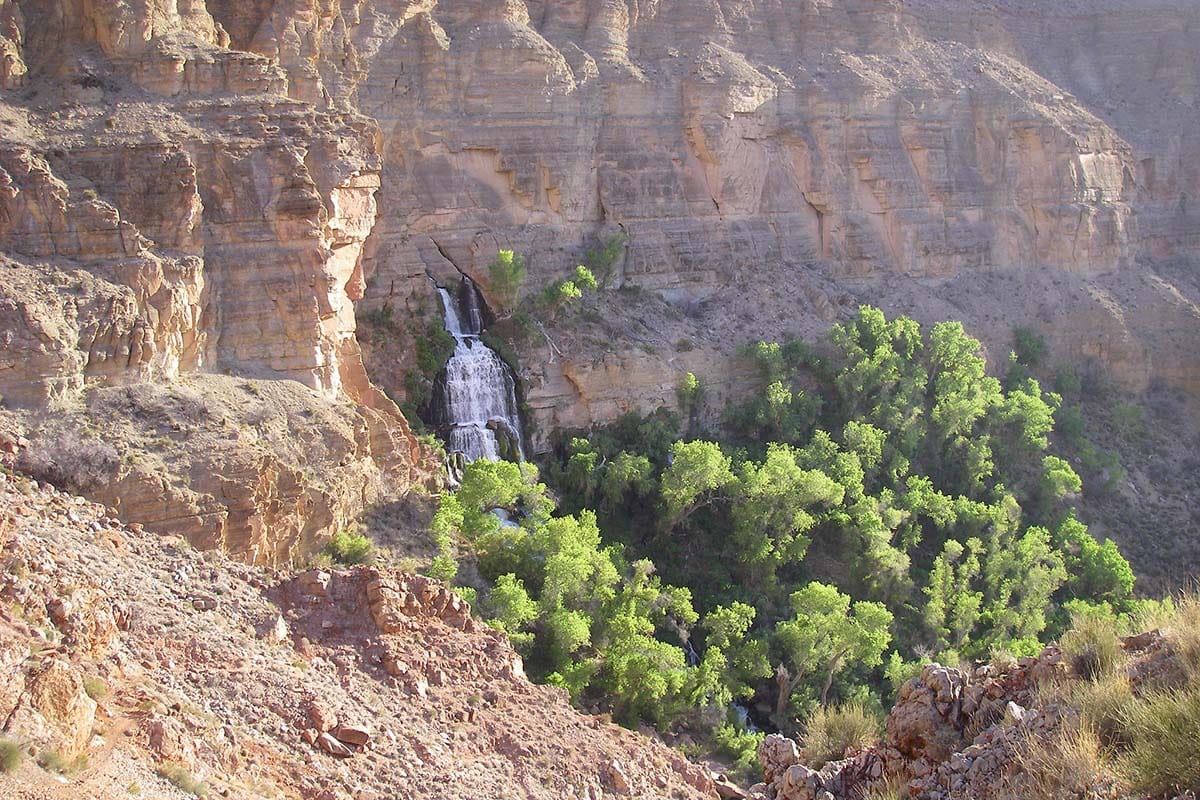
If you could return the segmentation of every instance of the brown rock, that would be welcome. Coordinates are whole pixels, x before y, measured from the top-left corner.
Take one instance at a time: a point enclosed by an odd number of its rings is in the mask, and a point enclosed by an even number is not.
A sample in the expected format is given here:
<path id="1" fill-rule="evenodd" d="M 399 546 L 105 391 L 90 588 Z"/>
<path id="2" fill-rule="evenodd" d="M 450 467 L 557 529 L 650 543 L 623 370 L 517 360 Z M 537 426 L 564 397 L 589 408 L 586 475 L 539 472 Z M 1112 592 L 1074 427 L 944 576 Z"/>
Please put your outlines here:
<path id="1" fill-rule="evenodd" d="M 323 751 L 333 756 L 341 758 L 346 758 L 353 755 L 353 750 L 328 733 L 320 733 L 316 740 L 317 747 Z"/>
<path id="2" fill-rule="evenodd" d="M 85 692 L 82 675 L 71 665 L 61 660 L 53 660 L 29 681 L 28 688 L 30 705 L 52 726 L 61 744 L 59 750 L 64 757 L 73 758 L 84 751 L 91 737 L 96 715 L 96 704 Z"/>
<path id="3" fill-rule="evenodd" d="M 338 725 L 338 720 L 336 714 L 324 701 L 314 698 L 306 703 L 305 711 L 306 717 L 310 725 L 319 732 L 329 731 Z"/>
<path id="4" fill-rule="evenodd" d="M 359 726 L 342 724 L 332 730 L 331 734 L 341 742 L 359 747 L 364 747 L 371 741 L 371 733 L 366 728 Z"/>
<path id="5" fill-rule="evenodd" d="M 621 763 L 614 759 L 607 764 L 605 770 L 609 782 L 613 787 L 614 791 L 619 794 L 629 794 L 631 790 L 629 780 Z"/>

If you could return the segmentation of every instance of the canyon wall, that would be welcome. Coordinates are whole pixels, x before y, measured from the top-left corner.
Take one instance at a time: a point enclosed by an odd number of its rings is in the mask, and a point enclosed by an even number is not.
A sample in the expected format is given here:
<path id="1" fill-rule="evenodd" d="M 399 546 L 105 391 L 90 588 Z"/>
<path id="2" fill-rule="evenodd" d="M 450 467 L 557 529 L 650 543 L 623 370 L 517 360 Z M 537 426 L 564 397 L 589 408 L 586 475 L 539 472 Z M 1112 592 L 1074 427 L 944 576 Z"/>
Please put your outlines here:
<path id="1" fill-rule="evenodd" d="M 638 359 L 579 346 L 549 366 L 536 346 L 523 353 L 531 407 L 544 428 L 610 418 L 612 408 L 653 406 L 693 363 L 724 389 L 738 383 L 728 358 L 731 345 L 762 336 L 810 334 L 861 302 L 920 295 L 903 310 L 955 317 L 954 286 L 997 270 L 1029 276 L 1053 275 L 1070 287 L 1050 293 L 1053 312 L 992 297 L 1008 323 L 966 319 L 989 344 L 1003 348 L 1014 324 L 1031 323 L 1048 331 L 1059 358 L 1097 361 L 1123 387 L 1142 391 L 1154 380 L 1200 390 L 1192 343 L 1165 346 L 1113 295 L 1149 295 L 1192 334 L 1199 319 L 1193 291 L 1162 288 L 1152 265 L 1196 256 L 1200 218 L 1196 96 L 1198 8 L 1176 0 L 1076 2 L 901 0 L 840 2 L 760 0 L 484 0 L 315 4 L 291 1 L 252 5 L 210 4 L 236 46 L 277 59 L 297 96 L 325 98 L 378 119 L 383 142 L 379 221 L 367 244 L 368 304 L 416 312 L 434 307 L 426 274 L 450 278 L 456 269 L 486 282 L 486 266 L 502 246 L 528 254 L 532 291 L 570 270 L 585 250 L 621 231 L 630 238 L 614 285 L 642 288 L 699 317 L 703 357 Z M 759 307 L 732 312 L 746 291 L 757 293 Z M 611 410 L 579 413 L 580 405 Z"/>
<path id="2" fill-rule="evenodd" d="M 0 391 L 31 443 L 26 460 L 32 468 L 119 509 L 127 519 L 229 550 L 255 562 L 274 563 L 302 557 L 322 535 L 349 525 L 386 489 L 405 490 L 429 465 L 402 415 L 366 378 L 355 334 L 354 302 L 363 294 L 362 250 L 375 221 L 380 174 L 377 125 L 360 115 L 290 98 L 288 77 L 271 58 L 228 49 L 229 36 L 202 4 L 157 1 L 109 6 L 63 2 L 8 3 L 0 172 L 0 320 L 6 344 L 0 356 Z M 318 446 L 288 442 L 304 425 L 300 412 L 314 421 Z"/>
<path id="3" fill-rule="evenodd" d="M 0 390 L 35 438 L 55 432 L 28 409 L 64 408 L 104 434 L 94 409 L 145 406 L 90 399 L 89 392 L 226 376 L 236 382 L 275 379 L 301 408 L 315 395 L 333 415 L 351 414 L 354 445 L 329 464 L 305 465 L 249 447 L 245 472 L 266 482 L 259 494 L 324 509 L 314 530 L 309 512 L 285 513 L 288 541 L 300 542 L 340 524 L 386 487 L 421 481 L 423 452 L 390 400 L 372 386 L 363 363 L 392 397 L 403 398 L 418 331 L 439 312 L 432 284 L 471 274 L 487 291 L 487 265 L 501 247 L 524 252 L 531 267 L 525 291 L 533 294 L 618 233 L 628 237 L 602 292 L 586 308 L 516 342 L 537 451 L 547 447 L 552 429 L 581 427 L 673 401 L 680 376 L 695 371 L 717 401 L 754 385 L 735 355 L 742 342 L 819 333 L 866 301 L 928 321 L 958 317 L 1002 358 L 1016 324 L 1046 332 L 1054 359 L 1095 367 L 1128 391 L 1166 384 L 1200 396 L 1200 288 L 1195 267 L 1200 236 L 1198 7 L 1181 0 L 844 0 L 252 0 L 144 0 L 107 6 L 67 0 L 5 0 L 0 5 L 0 245 L 4 253 Z M 148 521 L 221 517 L 196 508 L 229 507 L 218 488 L 193 488 L 189 476 L 223 468 L 185 442 L 163 496 L 202 496 L 164 504 Z M 203 522 L 195 535 L 205 540 L 252 542 L 255 524 Z M 358 338 L 355 307 L 402 322 Z M 305 472 L 335 476 L 332 488 Z"/>

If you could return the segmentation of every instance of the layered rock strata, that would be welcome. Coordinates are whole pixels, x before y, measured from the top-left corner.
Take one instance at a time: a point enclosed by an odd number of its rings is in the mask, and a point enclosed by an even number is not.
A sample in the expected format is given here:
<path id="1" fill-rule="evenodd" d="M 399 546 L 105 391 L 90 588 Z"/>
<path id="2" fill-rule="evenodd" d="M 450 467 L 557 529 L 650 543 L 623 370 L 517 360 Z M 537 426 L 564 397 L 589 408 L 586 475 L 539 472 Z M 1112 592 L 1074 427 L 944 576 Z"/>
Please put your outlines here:
<path id="1" fill-rule="evenodd" d="M 892 279 L 939 300 L 937 312 L 952 314 L 956 282 L 985 271 L 1062 276 L 1094 294 L 1110 292 L 1112 275 L 1153 288 L 1163 277 L 1137 262 L 1195 257 L 1197 175 L 1185 158 L 1196 146 L 1194 7 L 1169 0 L 1146 5 L 1112 0 L 1068 6 L 1030 2 L 947 3 L 942 0 L 783 4 L 756 0 L 535 2 L 470 0 L 461 3 L 335 4 L 321 10 L 291 2 L 212 11 L 231 33 L 232 44 L 275 58 L 304 94 L 333 97 L 379 120 L 384 143 L 380 222 L 368 243 L 369 302 L 412 314 L 432 305 L 425 275 L 464 271 L 486 286 L 487 265 L 500 246 L 529 254 L 532 291 L 572 268 L 585 248 L 623 231 L 630 241 L 611 282 L 652 290 L 680 309 L 704 303 L 702 354 L 712 361 L 706 376 L 716 383 L 736 382 L 719 354 L 745 339 L 817 331 L 857 302 L 877 298 Z M 613 410 L 652 407 L 685 368 L 664 354 L 648 365 L 581 346 L 548 366 L 535 336 L 525 348 L 530 403 L 541 426 L 610 419 Z M 1129 325 L 1125 300 L 1091 306 L 1061 296 L 1068 323 L 1042 322 L 1063 358 L 1097 358 L 1124 388 L 1143 391 L 1152 379 L 1196 389 L 1195 359 L 1156 348 L 1154 325 Z M 1191 295 L 1159 298 L 1192 342 L 1200 314 Z M 1002 348 L 1009 333 L 981 318 L 965 320 Z M 739 309 L 746 275 L 756 276 L 757 308 Z M 1031 309 L 996 296 L 992 301 L 1016 317 L 1030 316 Z"/>
<path id="2" fill-rule="evenodd" d="M 377 126 L 365 116 L 289 97 L 289 77 L 271 58 L 229 49 L 229 36 L 202 3 L 157 2 L 105 7 L 55 2 L 7 3 L 9 62 L 0 155 L 0 320 L 6 344 L 0 356 L 0 392 L 31 438 L 31 460 L 43 460 L 63 437 L 87 441 L 92 433 L 112 434 L 123 459 L 85 487 L 66 474 L 64 484 L 114 505 L 131 521 L 186 534 L 199 543 L 222 546 L 256 562 L 271 563 L 303 556 L 326 533 L 351 524 L 383 491 L 403 492 L 432 467 L 397 409 L 366 377 L 355 333 L 354 302 L 363 295 L 362 251 L 375 220 L 380 168 Z M 178 392 L 192 397 L 194 386 L 203 412 L 168 431 L 199 437 L 174 450 L 144 436 L 164 420 L 147 419 L 146 402 L 161 411 Z M 330 447 L 262 446 L 261 423 L 279 420 L 296 434 L 296 413 L 322 421 L 315 436 Z M 247 395 L 221 375 L 276 381 L 279 388 Z M 105 390 L 131 386 L 126 402 Z M 142 459 L 128 445 L 145 444 Z"/>

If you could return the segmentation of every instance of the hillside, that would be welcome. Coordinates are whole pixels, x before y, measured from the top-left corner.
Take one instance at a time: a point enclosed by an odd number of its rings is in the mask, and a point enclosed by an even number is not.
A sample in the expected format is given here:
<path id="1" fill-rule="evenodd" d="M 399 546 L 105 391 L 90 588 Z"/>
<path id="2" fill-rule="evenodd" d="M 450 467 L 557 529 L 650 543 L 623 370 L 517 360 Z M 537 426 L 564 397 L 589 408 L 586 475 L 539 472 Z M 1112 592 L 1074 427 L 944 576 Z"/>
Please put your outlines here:
<path id="1" fill-rule="evenodd" d="M 393 797 L 434 798 L 611 796 L 713 798 L 709 775 L 655 741 L 572 709 L 562 691 L 530 684 L 506 638 L 472 621 L 463 603 L 427 579 L 371 568 L 282 574 L 238 564 L 215 552 L 198 553 L 178 537 L 163 537 L 119 524 L 104 508 L 5 473 L 0 476 L 0 717 L 5 721 L 2 739 L 28 753 L 14 771 L 0 771 L 0 795 L 17 800 L 68 798 L 185 797 L 187 788 L 204 784 L 210 796 L 337 800 Z"/>

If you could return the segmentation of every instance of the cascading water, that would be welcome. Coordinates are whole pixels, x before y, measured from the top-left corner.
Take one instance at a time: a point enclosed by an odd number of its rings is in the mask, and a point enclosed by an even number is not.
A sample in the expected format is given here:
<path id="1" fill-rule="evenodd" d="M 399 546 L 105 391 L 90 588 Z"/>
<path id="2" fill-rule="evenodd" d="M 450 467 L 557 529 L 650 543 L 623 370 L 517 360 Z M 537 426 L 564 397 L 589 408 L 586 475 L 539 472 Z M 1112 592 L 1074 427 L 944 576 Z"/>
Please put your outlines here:
<path id="1" fill-rule="evenodd" d="M 505 455 L 523 460 L 522 438 L 515 388 L 515 377 L 506 363 L 479 338 L 483 328 L 483 314 L 477 290 L 465 276 L 457 298 L 439 285 L 438 290 L 445 309 L 445 328 L 456 339 L 456 348 L 436 386 L 435 420 L 444 427 L 448 452 L 462 454 L 467 462 L 481 459 L 498 460 Z"/>

